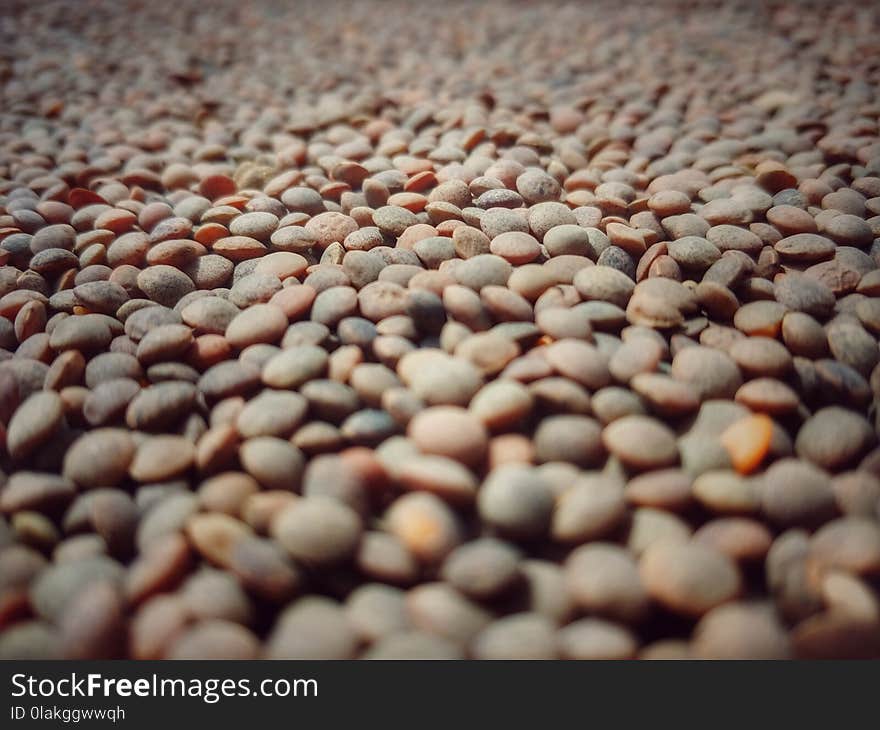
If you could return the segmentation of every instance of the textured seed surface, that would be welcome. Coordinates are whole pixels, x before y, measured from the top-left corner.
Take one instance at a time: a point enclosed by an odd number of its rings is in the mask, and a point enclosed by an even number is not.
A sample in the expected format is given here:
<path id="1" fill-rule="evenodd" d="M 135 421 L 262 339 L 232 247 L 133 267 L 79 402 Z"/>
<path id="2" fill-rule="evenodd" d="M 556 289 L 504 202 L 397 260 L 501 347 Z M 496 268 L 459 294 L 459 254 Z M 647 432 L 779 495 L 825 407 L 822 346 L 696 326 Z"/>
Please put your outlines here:
<path id="1" fill-rule="evenodd" d="M 401 658 L 551 659 L 880 657 L 880 418 L 880 156 L 876 3 L 687 3 L 533 3 L 497 0 L 410 5 L 403 2 L 201 3 L 96 2 L 76 13 L 60 0 L 14 4 L 0 30 L 0 659 Z"/>

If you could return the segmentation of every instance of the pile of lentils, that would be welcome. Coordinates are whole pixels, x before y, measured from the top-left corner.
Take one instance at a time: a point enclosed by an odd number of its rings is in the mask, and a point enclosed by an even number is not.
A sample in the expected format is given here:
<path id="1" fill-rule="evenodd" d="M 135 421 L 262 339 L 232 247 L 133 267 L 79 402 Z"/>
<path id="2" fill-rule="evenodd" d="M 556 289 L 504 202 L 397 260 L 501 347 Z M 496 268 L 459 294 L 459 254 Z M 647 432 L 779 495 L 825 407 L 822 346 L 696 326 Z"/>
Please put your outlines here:
<path id="1" fill-rule="evenodd" d="M 100 0 L 74 9 L 66 1 L 5 2 L 0 42 L 0 658 L 810 658 L 880 656 L 880 136 L 880 7 L 866 3 L 585 3 L 235 2 Z"/>

